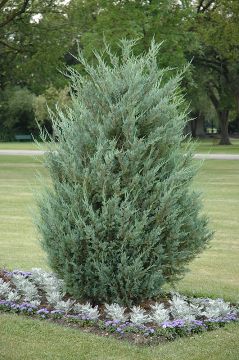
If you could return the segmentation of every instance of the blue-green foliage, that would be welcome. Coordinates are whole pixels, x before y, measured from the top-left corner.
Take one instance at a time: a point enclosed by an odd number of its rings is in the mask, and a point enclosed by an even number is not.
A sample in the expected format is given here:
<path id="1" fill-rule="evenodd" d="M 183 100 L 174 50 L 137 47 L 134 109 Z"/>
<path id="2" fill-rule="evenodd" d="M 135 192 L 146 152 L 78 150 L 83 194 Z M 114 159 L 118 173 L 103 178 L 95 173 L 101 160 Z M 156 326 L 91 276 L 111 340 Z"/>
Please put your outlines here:
<path id="1" fill-rule="evenodd" d="M 190 149 L 182 148 L 183 132 L 188 117 L 182 109 L 183 100 L 179 90 L 181 75 L 169 78 L 169 70 L 158 69 L 156 58 L 160 47 L 153 42 L 147 54 L 135 58 L 132 51 L 133 42 L 122 41 L 122 55 L 120 59 L 112 54 L 107 47 L 104 55 L 96 54 L 97 65 L 93 66 L 88 63 L 79 55 L 80 60 L 87 74 L 83 76 L 73 70 L 69 70 L 72 88 L 72 108 L 65 112 L 57 111 L 53 118 L 54 134 L 58 141 L 51 143 L 50 151 L 45 158 L 45 163 L 50 173 L 52 184 L 45 186 L 45 190 L 38 199 L 39 209 L 38 226 L 42 239 L 43 246 L 47 253 L 50 265 L 65 281 L 68 292 L 83 300 L 89 300 L 94 303 L 117 302 L 125 304 L 138 303 L 143 300 L 150 299 L 158 295 L 163 283 L 179 279 L 185 271 L 185 265 L 197 255 L 205 246 L 211 235 L 207 228 L 207 220 L 199 214 L 201 206 L 199 198 L 190 188 L 195 169 L 192 163 L 192 154 Z M 108 62 L 103 61 L 106 55 Z"/>

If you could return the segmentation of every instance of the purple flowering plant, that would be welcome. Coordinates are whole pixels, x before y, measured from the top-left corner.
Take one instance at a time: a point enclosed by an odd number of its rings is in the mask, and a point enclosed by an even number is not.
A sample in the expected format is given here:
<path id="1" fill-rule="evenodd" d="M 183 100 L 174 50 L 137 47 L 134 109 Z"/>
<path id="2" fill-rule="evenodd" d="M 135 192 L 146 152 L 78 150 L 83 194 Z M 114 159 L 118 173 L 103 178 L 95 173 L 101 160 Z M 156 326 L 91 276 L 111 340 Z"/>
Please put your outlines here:
<path id="1" fill-rule="evenodd" d="M 11 278 L 14 275 L 20 275 L 25 278 L 29 278 L 27 277 L 31 276 L 32 272 L 28 271 L 15 270 L 11 271 L 3 270 L 3 273 L 7 276 Z"/>
<path id="2" fill-rule="evenodd" d="M 64 311 L 60 310 L 52 310 L 50 313 L 51 318 L 56 319 L 61 319 L 64 315 Z"/>

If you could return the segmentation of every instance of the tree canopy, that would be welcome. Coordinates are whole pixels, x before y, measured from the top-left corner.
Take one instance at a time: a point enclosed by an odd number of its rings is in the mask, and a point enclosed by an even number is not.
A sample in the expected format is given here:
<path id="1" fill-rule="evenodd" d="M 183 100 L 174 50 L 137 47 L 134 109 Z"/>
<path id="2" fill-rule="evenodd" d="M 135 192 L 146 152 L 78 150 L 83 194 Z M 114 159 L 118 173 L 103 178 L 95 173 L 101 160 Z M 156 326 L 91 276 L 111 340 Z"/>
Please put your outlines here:
<path id="1" fill-rule="evenodd" d="M 75 58 L 79 47 L 89 61 L 94 62 L 93 49 L 102 49 L 105 41 L 117 52 L 117 45 L 122 38 L 139 40 L 134 52 L 140 54 L 148 50 L 152 38 L 161 43 L 162 51 L 161 55 L 158 59 L 160 65 L 172 68 L 172 72 L 190 62 L 190 66 L 183 85 L 194 116 L 199 123 L 202 119 L 208 119 L 206 109 L 212 107 L 222 135 L 221 143 L 229 143 L 228 130 L 228 123 L 238 116 L 239 91 L 238 80 L 239 72 L 237 60 L 239 55 L 239 2 L 235 0 L 122 0 L 115 1 L 99 0 L 71 0 L 67 1 L 53 0 L 0 0 L 0 91 L 4 92 L 6 88 L 19 86 L 27 89 L 37 96 L 44 94 L 48 88 L 63 89 L 67 85 L 67 80 L 62 73 L 66 72 L 65 66 L 70 65 L 83 72 L 85 71 Z M 0 115 L 3 108 L 0 101 Z"/>

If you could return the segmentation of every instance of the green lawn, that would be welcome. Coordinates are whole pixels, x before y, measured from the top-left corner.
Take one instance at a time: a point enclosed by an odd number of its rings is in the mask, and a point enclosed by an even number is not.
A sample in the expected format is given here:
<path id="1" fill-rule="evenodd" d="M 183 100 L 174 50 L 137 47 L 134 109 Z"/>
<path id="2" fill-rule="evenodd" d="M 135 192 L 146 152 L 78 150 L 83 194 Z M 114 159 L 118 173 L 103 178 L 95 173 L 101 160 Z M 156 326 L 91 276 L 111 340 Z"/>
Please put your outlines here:
<path id="1" fill-rule="evenodd" d="M 28 269 L 32 267 L 45 267 L 44 255 L 37 241 L 37 235 L 33 226 L 31 216 L 31 210 L 33 203 L 32 189 L 36 187 L 35 169 L 42 171 L 42 167 L 39 161 L 33 159 L 29 156 L 0 156 L 0 201 L 1 205 L 0 210 L 0 267 L 5 266 L 12 268 L 19 268 Z"/>
<path id="2" fill-rule="evenodd" d="M 228 145 L 222 146 L 224 145 L 218 145 L 219 140 L 211 138 L 212 139 L 205 139 L 196 141 L 196 152 L 199 153 L 224 154 L 239 154 L 239 139 L 231 139 L 231 141 L 232 145 L 226 146 Z"/>
<path id="3" fill-rule="evenodd" d="M 216 232 L 209 249 L 191 264 L 191 272 L 180 282 L 178 287 L 180 291 L 205 295 L 220 296 L 233 301 L 237 300 L 238 294 L 238 288 L 237 284 L 239 276 L 238 262 L 239 258 L 238 224 L 239 204 L 239 161 L 206 160 L 195 181 L 195 187 L 203 192 L 205 209 L 211 220 L 211 226 Z M 25 156 L 0 156 L 0 199 L 1 203 L 0 214 L 0 266 L 5 266 L 9 268 L 16 268 L 29 269 L 33 267 L 46 267 L 44 255 L 39 245 L 30 214 L 33 203 L 32 189 L 36 187 L 35 170 L 43 171 L 41 163 L 35 159 Z"/>
<path id="4" fill-rule="evenodd" d="M 231 139 L 232 145 L 230 146 L 219 146 L 218 144 L 219 140 L 218 139 L 208 138 L 210 139 L 205 139 L 196 141 L 196 152 L 199 153 L 216 153 L 235 154 L 239 154 L 239 139 Z M 38 150 L 38 149 L 37 145 L 33 142 L 0 142 L 0 150 Z M 43 148 L 44 150 L 44 146 L 43 144 Z"/>
<path id="5" fill-rule="evenodd" d="M 34 150 L 38 150 L 38 149 L 37 145 L 33 142 L 0 142 L 0 150 Z"/>
<path id="6" fill-rule="evenodd" d="M 192 289 L 199 295 L 217 296 L 234 301 L 239 300 L 239 288 L 238 284 L 239 274 L 239 244 L 238 225 L 239 203 L 239 161 L 233 160 L 229 161 L 223 160 L 206 160 L 204 163 L 194 183 L 194 187 L 202 192 L 205 210 L 209 217 L 211 227 L 215 232 L 214 238 L 210 244 L 210 248 L 191 264 L 191 272 L 187 274 L 184 280 L 180 282 L 178 287 L 180 291 L 191 293 Z"/>
<path id="7" fill-rule="evenodd" d="M 191 338 L 182 338 L 171 343 L 167 343 L 152 347 L 138 347 L 110 338 L 98 336 L 67 328 L 64 328 L 45 321 L 29 319 L 15 315 L 5 315 L 0 315 L 0 359 L 7 360 L 112 360 L 220 360 L 237 360 L 239 351 L 238 341 L 239 333 L 239 326 L 234 324 L 222 329 Z"/>
<path id="8" fill-rule="evenodd" d="M 238 359 L 239 347 L 237 340 L 239 333 L 239 325 L 231 325 L 226 329 L 188 339 L 182 339 L 176 342 L 158 346 L 152 349 L 144 349 L 110 339 L 102 338 L 49 324 L 43 321 L 34 321 L 11 315 L 0 315 L 0 359 L 13 360 L 24 359 L 122 359 L 160 359 L 164 360 L 171 359 L 211 359 L 225 359 L 234 360 Z M 191 264 L 191 272 L 178 284 L 178 289 L 185 293 L 209 296 L 219 296 L 232 301 L 238 301 L 239 255 L 238 226 L 239 202 L 239 161 L 209 160 L 203 164 L 193 186 L 203 192 L 205 209 L 211 220 L 211 226 L 216 232 L 210 248 Z M 30 213 L 30 209 L 33 205 L 32 189 L 38 186 L 34 174 L 35 168 L 44 174 L 40 161 L 26 156 L 0 156 L 0 267 L 4 265 L 11 269 L 16 268 L 29 269 L 33 267 L 47 268 L 44 255 L 37 241 L 37 235 L 32 224 Z"/>

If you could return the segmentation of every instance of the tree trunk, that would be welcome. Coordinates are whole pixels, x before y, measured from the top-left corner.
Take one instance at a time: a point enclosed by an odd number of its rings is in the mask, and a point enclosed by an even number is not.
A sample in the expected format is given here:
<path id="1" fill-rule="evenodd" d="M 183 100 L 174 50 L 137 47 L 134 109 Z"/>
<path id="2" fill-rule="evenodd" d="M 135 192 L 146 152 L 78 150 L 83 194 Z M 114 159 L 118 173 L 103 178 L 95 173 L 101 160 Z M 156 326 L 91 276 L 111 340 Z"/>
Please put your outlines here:
<path id="1" fill-rule="evenodd" d="M 238 130 L 239 128 L 239 95 L 237 95 L 237 123 L 236 126 Z"/>
<path id="2" fill-rule="evenodd" d="M 197 117 L 196 122 L 196 136 L 199 137 L 205 137 L 204 120 L 204 116 L 201 111 L 200 111 Z"/>
<path id="3" fill-rule="evenodd" d="M 191 134 L 193 138 L 196 138 L 196 123 L 197 119 L 195 118 L 191 120 L 190 123 Z"/>
<path id="4" fill-rule="evenodd" d="M 190 124 L 191 134 L 193 138 L 200 137 L 205 137 L 204 122 L 204 117 L 202 113 L 201 112 L 197 112 L 194 117 L 190 122 Z"/>
<path id="5" fill-rule="evenodd" d="M 221 131 L 221 138 L 219 144 L 220 145 L 231 145 L 228 130 L 228 129 L 229 111 L 230 110 L 225 110 L 221 111 L 218 111 L 219 122 Z"/>
<path id="6" fill-rule="evenodd" d="M 229 112 L 228 108 L 227 110 L 221 110 L 220 103 L 221 105 L 221 96 L 217 97 L 214 92 L 212 88 L 209 87 L 209 96 L 214 106 L 218 116 L 220 129 L 221 129 L 221 139 L 219 143 L 219 145 L 231 145 L 228 130 Z"/>

